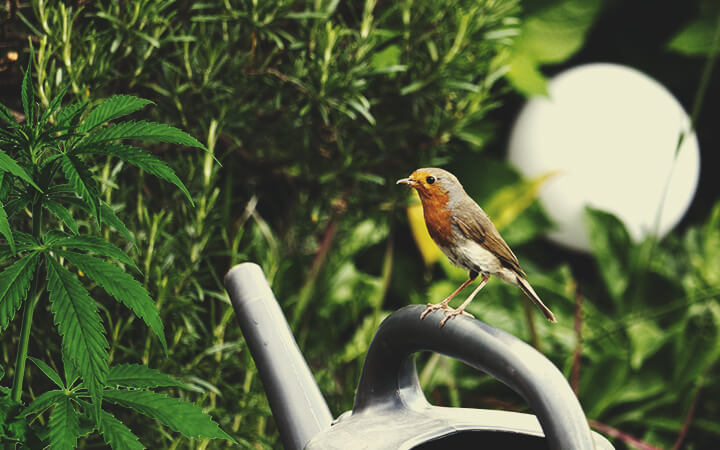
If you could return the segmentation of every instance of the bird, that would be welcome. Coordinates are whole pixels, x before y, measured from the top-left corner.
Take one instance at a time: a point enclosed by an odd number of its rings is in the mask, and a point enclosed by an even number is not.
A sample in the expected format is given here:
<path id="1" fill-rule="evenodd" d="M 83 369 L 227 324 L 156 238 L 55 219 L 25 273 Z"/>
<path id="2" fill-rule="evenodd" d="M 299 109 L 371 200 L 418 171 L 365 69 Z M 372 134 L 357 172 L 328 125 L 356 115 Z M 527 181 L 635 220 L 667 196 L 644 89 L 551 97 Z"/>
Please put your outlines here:
<path id="1" fill-rule="evenodd" d="M 425 311 L 421 314 L 420 319 L 424 319 L 430 312 L 441 309 L 445 311 L 445 316 L 441 322 L 440 328 L 450 319 L 461 314 L 472 316 L 464 310 L 493 275 L 505 282 L 519 287 L 526 296 L 538 307 L 548 321 L 556 323 L 556 318 L 549 308 L 545 305 L 526 279 L 526 275 L 516 257 L 483 209 L 468 195 L 459 181 L 452 173 L 440 168 L 421 168 L 416 170 L 408 177 L 397 180 L 396 184 L 406 185 L 416 190 L 421 200 L 424 218 L 429 235 L 452 264 L 468 271 L 470 277 L 444 300 L 438 304 L 428 303 Z M 481 281 L 467 299 L 457 308 L 450 307 L 448 303 L 474 280 L 481 275 Z"/>

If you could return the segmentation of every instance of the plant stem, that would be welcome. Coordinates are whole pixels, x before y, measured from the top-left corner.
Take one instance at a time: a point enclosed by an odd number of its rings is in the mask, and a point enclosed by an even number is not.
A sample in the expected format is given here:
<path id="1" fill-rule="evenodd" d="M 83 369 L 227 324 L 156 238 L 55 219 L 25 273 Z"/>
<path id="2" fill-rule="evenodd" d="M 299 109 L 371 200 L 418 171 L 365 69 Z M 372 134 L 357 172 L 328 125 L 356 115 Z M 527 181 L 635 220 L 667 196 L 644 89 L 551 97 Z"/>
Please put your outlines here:
<path id="1" fill-rule="evenodd" d="M 23 310 L 23 315 L 20 338 L 16 360 L 11 397 L 15 402 L 20 402 L 22 394 L 22 387 L 28 351 L 29 339 L 31 330 L 33 313 L 40 297 L 40 288 L 39 271 L 36 271 L 31 294 L 31 299 L 25 303 Z M 40 236 L 42 213 L 41 211 L 42 203 L 41 197 L 37 196 L 32 208 L 32 230 L 34 238 L 39 238 Z"/>

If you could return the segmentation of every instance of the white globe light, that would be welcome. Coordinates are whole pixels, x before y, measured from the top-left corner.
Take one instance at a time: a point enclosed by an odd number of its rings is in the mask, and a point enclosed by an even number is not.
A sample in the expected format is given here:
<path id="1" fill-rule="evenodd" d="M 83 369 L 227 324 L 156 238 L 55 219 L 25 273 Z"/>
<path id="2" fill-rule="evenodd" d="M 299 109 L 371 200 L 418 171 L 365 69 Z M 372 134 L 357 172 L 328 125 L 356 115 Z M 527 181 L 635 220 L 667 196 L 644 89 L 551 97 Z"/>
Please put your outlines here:
<path id="1" fill-rule="evenodd" d="M 690 132 L 689 117 L 677 100 L 659 83 L 637 70 L 614 64 L 588 64 L 568 70 L 554 77 L 548 84 L 549 98 L 539 97 L 529 100 L 519 115 L 512 131 L 509 146 L 509 159 L 525 177 L 535 177 L 554 171 L 559 172 L 544 184 L 540 192 L 540 201 L 557 226 L 547 236 L 554 241 L 570 248 L 587 251 L 590 247 L 583 215 L 585 205 L 613 213 L 623 221 L 635 241 L 656 230 L 661 237 L 675 226 L 685 213 L 693 197 L 698 182 L 700 161 L 698 143 L 694 133 L 686 135 L 676 156 L 679 135 Z"/>

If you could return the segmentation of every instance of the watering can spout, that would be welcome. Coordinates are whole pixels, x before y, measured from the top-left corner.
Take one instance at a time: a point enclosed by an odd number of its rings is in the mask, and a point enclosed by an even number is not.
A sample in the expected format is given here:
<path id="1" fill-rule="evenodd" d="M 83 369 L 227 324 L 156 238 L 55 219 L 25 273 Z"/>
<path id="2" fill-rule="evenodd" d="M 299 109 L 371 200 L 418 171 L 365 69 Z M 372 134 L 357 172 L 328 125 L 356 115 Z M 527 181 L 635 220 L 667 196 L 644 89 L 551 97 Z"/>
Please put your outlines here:
<path id="1" fill-rule="evenodd" d="M 244 263 L 235 266 L 226 274 L 224 282 L 234 307 L 241 329 L 256 365 L 267 395 L 285 449 L 303 449 L 313 436 L 330 427 L 332 420 L 332 415 L 300 351 L 283 314 L 260 267 L 253 263 Z"/>

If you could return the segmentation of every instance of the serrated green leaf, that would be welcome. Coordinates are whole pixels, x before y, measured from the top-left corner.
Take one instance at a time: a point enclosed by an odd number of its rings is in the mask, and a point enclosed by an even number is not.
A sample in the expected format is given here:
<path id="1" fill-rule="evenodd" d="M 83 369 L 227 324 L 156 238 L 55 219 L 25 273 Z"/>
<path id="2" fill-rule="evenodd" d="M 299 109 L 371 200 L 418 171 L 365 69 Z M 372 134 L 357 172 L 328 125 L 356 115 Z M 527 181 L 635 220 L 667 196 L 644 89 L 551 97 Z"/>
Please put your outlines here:
<path id="1" fill-rule="evenodd" d="M 177 187 L 184 193 L 192 205 L 194 203 L 188 190 L 172 169 L 167 164 L 150 153 L 136 147 L 129 146 L 118 144 L 99 144 L 101 145 L 87 147 L 83 148 L 83 152 L 114 156 L 138 167 L 150 174 L 163 179 L 173 184 Z"/>
<path id="2" fill-rule="evenodd" d="M 199 407 L 184 401 L 151 391 L 139 390 L 105 390 L 105 400 L 117 405 L 130 408 L 155 420 L 175 431 L 191 438 L 222 438 L 235 442 L 232 438 L 219 428 L 209 415 L 205 413 Z"/>
<path id="3" fill-rule="evenodd" d="M 131 232 L 119 218 L 111 207 L 105 203 L 101 201 L 101 206 L 102 221 L 103 223 L 112 227 L 135 246 L 136 242 L 134 237 Z"/>
<path id="4" fill-rule="evenodd" d="M 7 240 L 12 254 L 15 254 L 16 250 L 15 247 L 15 243 L 6 212 L 3 205 L 0 203 L 0 232 Z"/>
<path id="5" fill-rule="evenodd" d="M 61 379 L 58 373 L 47 364 L 43 361 L 33 357 L 29 356 L 27 357 L 52 381 L 56 384 L 59 388 L 64 389 L 64 384 Z"/>
<path id="6" fill-rule="evenodd" d="M 82 142 L 78 149 L 85 148 L 92 144 L 101 143 L 124 139 L 131 139 L 140 140 L 148 142 L 162 142 L 183 145 L 205 149 L 205 146 L 190 135 L 181 130 L 165 124 L 145 121 L 129 121 L 121 123 L 112 124 L 105 128 L 100 129 L 88 135 Z"/>
<path id="7" fill-rule="evenodd" d="M 42 412 L 56 403 L 62 398 L 66 397 L 64 390 L 52 390 L 46 392 L 35 398 L 31 404 L 22 412 L 25 417 L 32 415 L 37 414 Z"/>
<path id="8" fill-rule="evenodd" d="M 105 100 L 99 105 L 91 111 L 78 129 L 79 133 L 85 133 L 106 122 L 112 120 L 128 115 L 154 102 L 140 98 L 128 95 L 116 95 Z"/>
<path id="9" fill-rule="evenodd" d="M 104 441 L 113 449 L 132 450 L 139 450 L 147 448 L 140 443 L 138 437 L 125 425 L 111 414 L 102 410 L 98 428 L 103 437 Z"/>
<path id="10" fill-rule="evenodd" d="M 0 104 L 0 120 L 4 121 L 12 127 L 17 125 L 17 121 L 14 116 L 9 109 L 2 104 Z"/>
<path id="11" fill-rule="evenodd" d="M 97 306 L 86 290 L 73 274 L 66 269 L 54 258 L 46 253 L 46 261 L 49 298 L 54 319 L 62 338 L 63 349 L 76 365 L 93 401 L 93 405 L 95 409 L 95 418 L 99 417 L 102 395 L 102 389 L 105 384 L 108 370 L 108 345 L 101 322 Z"/>
<path id="12" fill-rule="evenodd" d="M 139 270 L 134 261 L 124 252 L 121 249 L 99 237 L 90 235 L 78 235 L 76 236 L 67 236 L 54 239 L 49 245 L 53 248 L 57 248 L 64 247 L 87 251 L 121 262 Z"/>
<path id="13" fill-rule="evenodd" d="M 99 223 L 101 216 L 99 202 L 99 196 L 96 182 L 93 178 L 91 172 L 83 162 L 73 156 L 63 155 L 60 160 L 62 169 L 69 182 L 83 201 L 90 207 L 94 216 Z"/>
<path id="14" fill-rule="evenodd" d="M 33 253 L 17 261 L 0 273 L 0 333 L 5 330 L 11 320 L 26 298 L 35 269 L 37 258 L 37 253 Z"/>
<path id="15" fill-rule="evenodd" d="M 0 170 L 3 171 L 8 172 L 20 178 L 25 181 L 31 185 L 36 189 L 41 192 L 43 191 L 39 187 L 33 180 L 27 172 L 13 159 L 4 152 L 5 151 L 0 150 Z"/>
<path id="16" fill-rule="evenodd" d="M 50 199 L 46 199 L 43 203 L 43 207 L 44 207 L 54 214 L 58 219 L 62 221 L 73 234 L 78 234 L 79 232 L 77 224 L 71 214 L 69 210 L 60 204 Z"/>
<path id="17" fill-rule="evenodd" d="M 155 303 L 150 297 L 147 291 L 138 281 L 115 265 L 89 255 L 66 251 L 57 250 L 58 254 L 64 256 L 68 261 L 103 288 L 109 294 L 129 308 L 149 326 L 159 339 L 166 354 L 167 346 L 164 334 L 164 327 Z"/>
<path id="18" fill-rule="evenodd" d="M 133 364 L 115 365 L 110 367 L 106 384 L 110 386 L 130 387 L 137 388 L 174 387 L 186 387 L 185 385 L 172 377 L 163 373 L 158 370 L 143 365 Z"/>
<path id="19" fill-rule="evenodd" d="M 79 417 L 73 406 L 69 397 L 65 396 L 59 399 L 50 417 L 49 430 L 50 445 L 53 450 L 74 450 L 77 446 L 77 440 L 80 433 Z"/>
<path id="20" fill-rule="evenodd" d="M 57 126 L 61 128 L 66 128 L 71 127 L 77 122 L 87 106 L 89 102 L 86 101 L 78 103 L 72 104 L 65 107 L 58 113 L 57 122 Z"/>
<path id="21" fill-rule="evenodd" d="M 34 56 L 32 45 L 30 48 L 30 56 L 28 60 L 28 65 L 25 71 L 21 87 L 21 97 L 23 108 L 26 118 L 26 123 L 30 124 L 33 120 L 34 92 L 32 80 L 31 81 L 32 61 Z"/>

